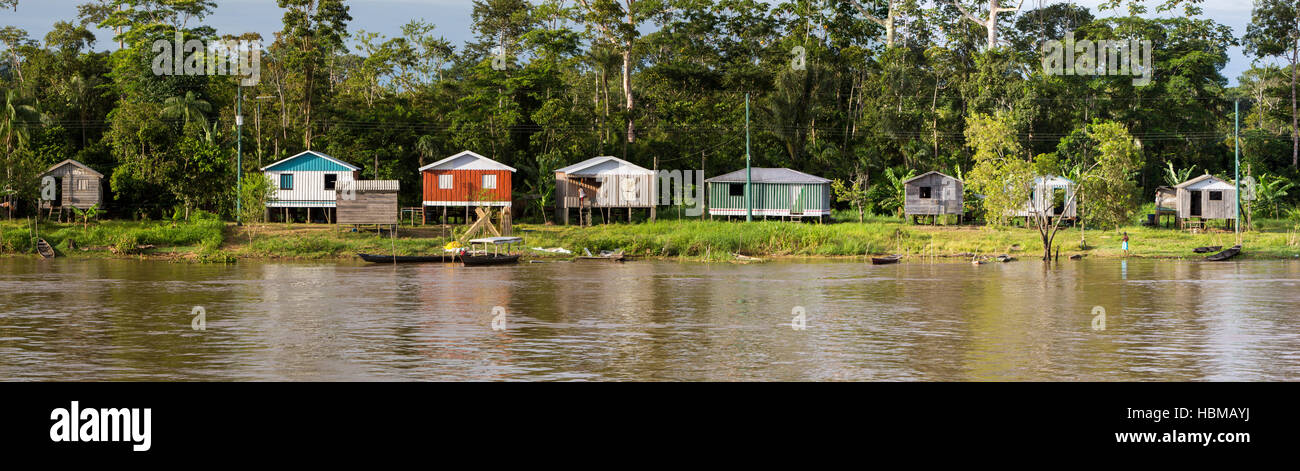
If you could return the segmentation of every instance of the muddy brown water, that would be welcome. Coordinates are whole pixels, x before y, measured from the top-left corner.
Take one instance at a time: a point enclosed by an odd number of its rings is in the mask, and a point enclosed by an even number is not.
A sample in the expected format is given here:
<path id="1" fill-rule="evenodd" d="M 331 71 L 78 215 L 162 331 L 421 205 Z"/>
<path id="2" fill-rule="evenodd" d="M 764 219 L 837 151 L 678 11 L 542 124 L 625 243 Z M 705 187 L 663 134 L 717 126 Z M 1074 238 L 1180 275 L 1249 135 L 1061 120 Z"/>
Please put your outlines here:
<path id="1" fill-rule="evenodd" d="M 243 262 L 228 266 L 145 261 L 0 258 L 0 380 L 21 380 L 780 380 L 1071 381 L 1300 380 L 1300 261 L 1213 262 L 1157 260 L 1091 260 L 1064 262 L 1048 269 L 1036 260 L 990 265 L 905 263 L 885 266 L 848 262 L 786 262 L 740 265 L 661 261 L 522 264 L 510 267 L 465 268 L 451 265 L 388 265 Z M 203 312 L 204 330 L 194 330 L 195 312 Z M 802 311 L 805 329 L 791 321 Z M 1104 329 L 1094 320 L 1105 311 Z"/>

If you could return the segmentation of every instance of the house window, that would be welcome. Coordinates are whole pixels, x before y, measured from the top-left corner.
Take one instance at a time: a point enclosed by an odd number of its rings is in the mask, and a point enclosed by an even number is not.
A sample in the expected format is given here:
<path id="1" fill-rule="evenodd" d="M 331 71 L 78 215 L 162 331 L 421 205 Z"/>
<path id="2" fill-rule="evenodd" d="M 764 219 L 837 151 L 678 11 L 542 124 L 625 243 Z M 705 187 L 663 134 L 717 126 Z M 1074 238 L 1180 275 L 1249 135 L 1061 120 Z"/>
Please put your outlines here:
<path id="1" fill-rule="evenodd" d="M 1223 197 L 1222 191 L 1210 191 L 1209 194 L 1209 200 L 1214 201 L 1222 201 Z"/>
<path id="2" fill-rule="evenodd" d="M 744 184 L 734 183 L 729 185 L 729 196 L 744 196 Z"/>
<path id="3" fill-rule="evenodd" d="M 486 174 L 482 176 L 482 189 L 497 189 L 497 175 L 491 174 Z"/>
<path id="4" fill-rule="evenodd" d="M 280 190 L 293 190 L 293 174 L 280 174 Z"/>
<path id="5" fill-rule="evenodd" d="M 77 189 L 83 191 L 88 189 L 88 184 L 87 180 L 82 179 L 77 181 Z"/>
<path id="6" fill-rule="evenodd" d="M 335 190 L 338 177 L 338 174 L 325 174 L 324 177 L 324 190 Z"/>
<path id="7" fill-rule="evenodd" d="M 449 174 L 443 174 L 438 176 L 438 189 L 453 189 L 453 175 Z"/>
<path id="8" fill-rule="evenodd" d="M 920 199 L 928 199 L 932 198 L 932 187 L 928 186 L 919 187 L 920 193 Z"/>

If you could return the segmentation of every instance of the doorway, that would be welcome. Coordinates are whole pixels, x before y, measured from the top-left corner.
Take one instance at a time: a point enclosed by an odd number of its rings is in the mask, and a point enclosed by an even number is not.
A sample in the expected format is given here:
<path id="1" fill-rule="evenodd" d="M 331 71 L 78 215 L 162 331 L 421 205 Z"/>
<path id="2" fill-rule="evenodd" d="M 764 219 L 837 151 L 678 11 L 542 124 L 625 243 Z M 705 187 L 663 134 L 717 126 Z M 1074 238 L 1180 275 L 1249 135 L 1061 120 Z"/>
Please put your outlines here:
<path id="1" fill-rule="evenodd" d="M 1198 217 L 1202 215 L 1202 191 L 1191 191 L 1190 194 L 1191 201 L 1190 202 L 1190 216 Z"/>

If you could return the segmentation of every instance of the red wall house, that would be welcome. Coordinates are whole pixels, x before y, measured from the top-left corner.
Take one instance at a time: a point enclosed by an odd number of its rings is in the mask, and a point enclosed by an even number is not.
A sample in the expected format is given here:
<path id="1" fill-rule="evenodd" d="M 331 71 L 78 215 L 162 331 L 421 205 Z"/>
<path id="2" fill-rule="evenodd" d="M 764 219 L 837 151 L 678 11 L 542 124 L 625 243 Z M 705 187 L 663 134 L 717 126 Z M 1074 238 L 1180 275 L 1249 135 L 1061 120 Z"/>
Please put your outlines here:
<path id="1" fill-rule="evenodd" d="M 428 207 L 450 207 L 483 206 L 510 207 L 512 203 L 512 176 L 515 169 L 470 151 L 465 151 L 458 154 L 422 167 L 421 172 L 423 191 L 423 206 Z"/>

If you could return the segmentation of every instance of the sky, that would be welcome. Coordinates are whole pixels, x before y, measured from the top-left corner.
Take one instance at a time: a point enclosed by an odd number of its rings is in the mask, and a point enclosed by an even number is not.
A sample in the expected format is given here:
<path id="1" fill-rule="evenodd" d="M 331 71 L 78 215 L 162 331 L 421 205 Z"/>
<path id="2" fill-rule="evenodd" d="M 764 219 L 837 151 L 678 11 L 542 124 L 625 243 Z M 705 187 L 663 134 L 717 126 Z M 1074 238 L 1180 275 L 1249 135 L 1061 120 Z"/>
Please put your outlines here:
<path id="1" fill-rule="evenodd" d="M 412 20 L 421 18 L 437 26 L 434 34 L 443 36 L 458 45 L 474 38 L 470 28 L 472 0 L 350 0 L 352 20 L 349 27 L 351 31 L 362 30 L 393 36 L 400 34 L 400 27 Z M 282 10 L 277 7 L 275 0 L 217 0 L 218 8 L 204 22 L 226 35 L 247 32 L 260 32 L 267 39 L 281 29 Z M 33 38 L 42 39 L 55 21 L 76 19 L 76 6 L 88 0 L 20 0 L 18 11 L 0 11 L 0 26 L 13 25 L 27 30 Z M 1235 36 L 1242 36 L 1250 19 L 1252 1 L 1244 0 L 1207 0 L 1202 4 L 1204 16 L 1231 27 Z M 1240 74 L 1250 67 L 1250 60 L 1243 55 L 1240 46 L 1230 49 L 1230 61 L 1222 73 L 1234 86 Z M 97 30 L 97 50 L 115 48 L 111 32 Z M 1099 17 L 1096 7 L 1103 0 L 1078 0 L 1073 3 L 1088 7 Z M 1055 1 L 1024 0 L 1024 9 L 1036 8 L 1040 4 L 1062 3 Z"/>

